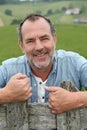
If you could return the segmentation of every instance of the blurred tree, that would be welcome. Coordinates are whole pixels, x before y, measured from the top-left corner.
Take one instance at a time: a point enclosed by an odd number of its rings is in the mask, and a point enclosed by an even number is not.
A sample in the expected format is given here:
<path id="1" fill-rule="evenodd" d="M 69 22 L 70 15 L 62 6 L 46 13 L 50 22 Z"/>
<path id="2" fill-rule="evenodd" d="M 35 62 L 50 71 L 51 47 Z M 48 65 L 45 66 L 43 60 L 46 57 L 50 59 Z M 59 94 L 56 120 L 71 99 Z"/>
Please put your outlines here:
<path id="1" fill-rule="evenodd" d="M 6 15 L 12 16 L 12 10 L 6 9 L 5 12 Z"/>
<path id="2" fill-rule="evenodd" d="M 6 0 L 0 0 L 0 4 L 6 4 L 7 3 Z"/>
<path id="3" fill-rule="evenodd" d="M 51 9 L 48 10 L 46 15 L 49 16 L 47 15 L 52 15 L 53 14 L 53 10 Z"/>
<path id="4" fill-rule="evenodd" d="M 23 19 L 13 19 L 11 23 L 11 25 L 15 25 L 20 23 L 22 20 Z"/>

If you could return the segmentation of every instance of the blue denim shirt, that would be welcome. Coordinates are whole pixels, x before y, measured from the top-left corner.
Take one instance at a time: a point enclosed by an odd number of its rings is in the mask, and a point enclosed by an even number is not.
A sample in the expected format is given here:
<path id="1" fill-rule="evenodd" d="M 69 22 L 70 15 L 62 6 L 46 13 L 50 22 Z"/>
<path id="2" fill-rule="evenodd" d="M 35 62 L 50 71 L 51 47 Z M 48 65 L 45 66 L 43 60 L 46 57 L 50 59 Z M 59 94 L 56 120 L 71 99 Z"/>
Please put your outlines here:
<path id="1" fill-rule="evenodd" d="M 87 90 L 87 60 L 83 57 L 81 56 L 77 53 L 72 52 L 68 51 L 60 50 L 56 50 L 54 54 L 54 61 L 53 68 L 48 77 L 46 84 L 48 86 L 60 86 L 60 83 L 64 80 L 69 80 L 73 82 L 76 87 L 80 90 L 83 85 Z M 12 58 L 5 61 L 4 61 L 0 67 L 0 87 L 4 87 L 9 80 L 12 76 L 18 73 L 22 73 L 27 75 L 30 79 L 31 84 L 33 93 L 32 97 L 28 100 L 31 102 L 36 102 L 38 101 L 37 90 L 37 83 L 33 74 L 28 63 L 28 61 L 25 55 L 17 58 Z M 48 100 L 48 93 L 46 90 L 45 95 L 45 102 L 49 101 Z"/>

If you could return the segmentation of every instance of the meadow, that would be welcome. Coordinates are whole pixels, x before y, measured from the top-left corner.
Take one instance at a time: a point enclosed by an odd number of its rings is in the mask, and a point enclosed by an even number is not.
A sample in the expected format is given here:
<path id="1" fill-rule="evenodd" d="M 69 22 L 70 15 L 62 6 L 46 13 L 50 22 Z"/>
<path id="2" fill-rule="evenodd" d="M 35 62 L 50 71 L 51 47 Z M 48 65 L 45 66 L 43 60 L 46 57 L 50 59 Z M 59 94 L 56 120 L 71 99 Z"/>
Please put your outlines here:
<path id="1" fill-rule="evenodd" d="M 87 58 L 87 26 L 85 25 L 69 25 L 59 24 L 55 24 L 55 26 L 57 34 L 57 40 L 58 38 L 57 42 L 56 49 L 62 49 L 70 51 L 74 51 L 79 53 L 85 57 Z M 17 25 L 13 26 L 9 26 L 11 25 L 8 26 L 0 27 L 0 63 L 4 60 L 12 57 L 16 57 L 22 55 L 22 53 L 18 46 L 18 37 L 17 30 L 18 26 Z"/>

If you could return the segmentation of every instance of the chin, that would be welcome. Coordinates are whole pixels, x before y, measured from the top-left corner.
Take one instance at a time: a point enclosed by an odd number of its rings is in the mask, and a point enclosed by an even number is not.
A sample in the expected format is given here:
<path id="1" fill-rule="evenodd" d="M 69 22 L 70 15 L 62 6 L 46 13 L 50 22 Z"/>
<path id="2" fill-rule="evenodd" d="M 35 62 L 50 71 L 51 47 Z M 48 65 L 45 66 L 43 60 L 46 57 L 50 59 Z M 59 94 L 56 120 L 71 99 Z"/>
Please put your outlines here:
<path id="1" fill-rule="evenodd" d="M 35 68 L 37 68 L 39 70 L 44 70 L 48 69 L 48 67 L 53 63 L 48 62 L 48 64 L 41 65 L 35 64 L 33 64 Z"/>
<path id="2" fill-rule="evenodd" d="M 39 70 L 44 70 L 48 68 L 48 66 L 44 65 L 46 66 L 40 66 L 36 65 L 38 66 L 35 65 L 34 67 Z"/>
<path id="3" fill-rule="evenodd" d="M 53 60 L 48 60 L 48 61 L 41 64 L 39 63 L 34 62 L 34 61 L 31 60 L 29 61 L 32 67 L 37 69 L 40 70 L 46 70 L 49 66 L 53 64 Z"/>

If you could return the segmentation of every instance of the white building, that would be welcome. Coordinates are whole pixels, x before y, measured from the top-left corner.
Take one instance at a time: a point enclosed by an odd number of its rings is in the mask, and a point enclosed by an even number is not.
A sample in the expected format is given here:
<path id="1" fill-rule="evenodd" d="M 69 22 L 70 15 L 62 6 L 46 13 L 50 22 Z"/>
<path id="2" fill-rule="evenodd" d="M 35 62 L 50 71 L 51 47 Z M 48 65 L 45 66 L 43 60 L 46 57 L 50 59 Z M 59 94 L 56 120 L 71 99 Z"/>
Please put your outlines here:
<path id="1" fill-rule="evenodd" d="M 73 15 L 80 14 L 80 10 L 81 11 L 79 8 L 75 8 L 73 9 L 67 9 L 65 13 L 67 15 Z"/>

